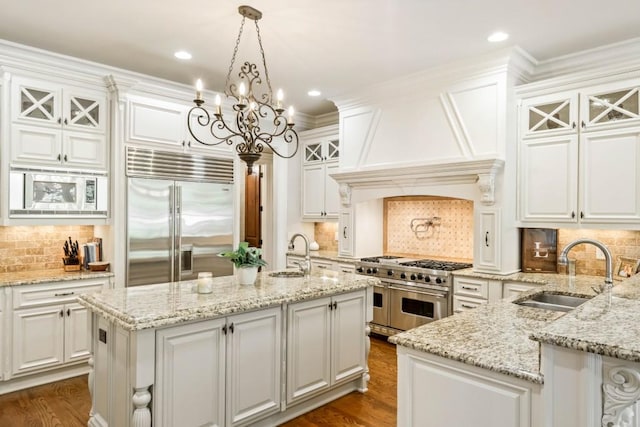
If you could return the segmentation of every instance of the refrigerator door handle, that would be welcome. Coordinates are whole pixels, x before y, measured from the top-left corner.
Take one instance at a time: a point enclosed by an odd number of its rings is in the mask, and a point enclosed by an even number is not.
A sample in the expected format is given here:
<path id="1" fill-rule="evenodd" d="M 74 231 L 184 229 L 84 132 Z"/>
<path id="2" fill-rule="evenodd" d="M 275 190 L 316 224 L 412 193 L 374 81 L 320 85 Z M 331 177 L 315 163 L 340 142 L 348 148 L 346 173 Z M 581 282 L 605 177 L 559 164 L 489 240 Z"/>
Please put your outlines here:
<path id="1" fill-rule="evenodd" d="M 176 246 L 175 227 L 175 205 L 176 207 L 175 198 L 175 189 L 173 185 L 169 185 L 169 227 L 171 231 L 170 254 L 170 280 L 175 282 L 175 250 Z"/>
<path id="2" fill-rule="evenodd" d="M 181 210 L 182 204 L 182 186 L 175 184 L 176 191 L 175 206 L 176 219 L 175 217 L 175 237 L 176 241 L 175 245 L 176 255 L 175 260 L 177 264 L 177 273 L 174 278 L 174 280 L 178 281 L 182 279 L 182 259 L 183 255 L 182 242 L 182 214 Z"/>

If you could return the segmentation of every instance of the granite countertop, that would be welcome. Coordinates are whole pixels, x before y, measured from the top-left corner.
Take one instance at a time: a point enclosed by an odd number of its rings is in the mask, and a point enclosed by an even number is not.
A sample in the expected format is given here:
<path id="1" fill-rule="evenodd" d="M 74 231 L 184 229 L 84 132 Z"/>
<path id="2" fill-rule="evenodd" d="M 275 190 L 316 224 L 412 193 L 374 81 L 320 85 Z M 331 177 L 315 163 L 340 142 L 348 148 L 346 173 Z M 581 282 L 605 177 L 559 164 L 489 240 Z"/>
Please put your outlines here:
<path id="1" fill-rule="evenodd" d="M 566 317 L 566 313 L 521 306 L 511 303 L 516 299 L 520 299 L 528 295 L 538 293 L 542 289 L 536 289 L 515 297 L 479 306 L 479 307 L 390 337 L 389 341 L 395 344 L 447 358 L 540 384 L 544 381 L 540 372 L 539 357 L 539 343 L 530 339 L 530 335 L 542 331 L 547 332 L 546 339 L 560 344 L 560 337 L 565 338 L 562 342 L 567 343 L 566 336 L 567 328 L 553 328 Z M 593 276 L 578 276 L 573 280 L 569 280 L 568 276 L 555 274 L 535 274 L 523 273 L 504 280 L 528 281 L 534 283 L 546 283 L 545 289 L 568 295 L 595 296 L 592 287 L 602 283 L 604 278 Z M 612 325 L 602 324 L 600 330 L 611 333 Z M 598 304 L 598 300 L 605 296 L 598 296 L 594 301 L 585 303 L 582 307 Z M 621 328 L 618 322 L 614 328 Z M 640 316 L 634 313 L 633 318 Z"/>
<path id="2" fill-rule="evenodd" d="M 100 293 L 79 296 L 78 302 L 127 330 L 138 330 L 171 325 L 186 321 L 203 320 L 220 316 L 337 294 L 363 289 L 378 283 L 378 279 L 354 274 L 330 271 L 312 272 L 310 278 L 278 278 L 270 277 L 268 272 L 260 273 L 254 286 L 239 285 L 234 276 L 229 276 L 213 278 L 213 294 L 198 294 L 195 289 L 197 281 L 194 280 L 107 290 Z"/>
<path id="3" fill-rule="evenodd" d="M 337 251 L 320 250 L 318 251 L 310 251 L 310 256 L 311 258 L 327 260 L 335 262 L 341 262 L 354 264 L 360 261 L 358 260 L 360 259 L 342 257 L 338 256 Z M 287 254 L 288 255 L 303 257 L 305 256 L 304 252 L 296 251 L 288 251 Z"/>
<path id="4" fill-rule="evenodd" d="M 9 286 L 31 285 L 35 284 L 76 280 L 82 280 L 106 277 L 112 277 L 114 273 L 108 272 L 76 271 L 67 272 L 62 269 L 56 269 L 52 270 L 43 270 L 27 271 L 8 273 L 0 273 L 0 287 Z"/>

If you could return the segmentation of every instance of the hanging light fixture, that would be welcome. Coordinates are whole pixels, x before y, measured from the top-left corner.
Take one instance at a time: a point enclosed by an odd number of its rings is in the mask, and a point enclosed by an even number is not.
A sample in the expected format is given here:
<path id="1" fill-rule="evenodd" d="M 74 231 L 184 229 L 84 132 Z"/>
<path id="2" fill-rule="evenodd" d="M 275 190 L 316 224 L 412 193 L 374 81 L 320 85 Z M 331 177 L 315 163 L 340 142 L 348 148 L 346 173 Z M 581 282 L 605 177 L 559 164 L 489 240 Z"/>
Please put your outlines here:
<path id="1" fill-rule="evenodd" d="M 285 118 L 285 110 L 282 106 L 283 94 L 281 89 L 277 91 L 275 102 L 274 100 L 258 23 L 262 16 L 262 12 L 245 5 L 238 8 L 242 20 L 225 83 L 224 95 L 234 99 L 233 110 L 236 117 L 226 122 L 221 109 L 222 100 L 219 94 L 215 98 L 215 112 L 211 115 L 203 106 L 205 101 L 202 97 L 203 86 L 201 80 L 197 81 L 195 104 L 187 116 L 187 123 L 190 134 L 198 142 L 205 145 L 234 144 L 239 157 L 247 164 L 249 174 L 252 174 L 252 166 L 260 158 L 266 144 L 277 155 L 282 158 L 292 158 L 297 152 L 299 143 L 293 120 L 293 107 L 289 107 Z M 246 61 L 237 75 L 240 79 L 239 84 L 231 82 L 231 77 L 246 18 L 254 20 L 266 81 L 266 92 L 259 89 L 263 82 L 257 65 Z M 214 139 L 213 141 L 203 140 L 195 134 L 192 125 L 207 129 Z M 286 143 L 285 150 L 294 145 L 293 152 L 289 154 L 278 152 L 274 143 L 280 140 Z"/>

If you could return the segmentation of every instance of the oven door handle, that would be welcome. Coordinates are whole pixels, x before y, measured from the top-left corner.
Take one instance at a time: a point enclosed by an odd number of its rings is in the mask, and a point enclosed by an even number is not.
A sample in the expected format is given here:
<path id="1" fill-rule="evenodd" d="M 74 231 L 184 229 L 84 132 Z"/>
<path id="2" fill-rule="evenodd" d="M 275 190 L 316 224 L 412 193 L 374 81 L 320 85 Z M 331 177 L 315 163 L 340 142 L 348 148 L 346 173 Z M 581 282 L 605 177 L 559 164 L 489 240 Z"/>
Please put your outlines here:
<path id="1" fill-rule="evenodd" d="M 411 289 L 411 290 L 403 288 L 393 287 L 395 286 L 389 286 L 389 289 L 407 292 L 416 293 L 418 294 L 431 296 L 439 298 L 446 298 L 444 295 L 440 294 L 427 292 L 420 290 L 415 290 Z"/>

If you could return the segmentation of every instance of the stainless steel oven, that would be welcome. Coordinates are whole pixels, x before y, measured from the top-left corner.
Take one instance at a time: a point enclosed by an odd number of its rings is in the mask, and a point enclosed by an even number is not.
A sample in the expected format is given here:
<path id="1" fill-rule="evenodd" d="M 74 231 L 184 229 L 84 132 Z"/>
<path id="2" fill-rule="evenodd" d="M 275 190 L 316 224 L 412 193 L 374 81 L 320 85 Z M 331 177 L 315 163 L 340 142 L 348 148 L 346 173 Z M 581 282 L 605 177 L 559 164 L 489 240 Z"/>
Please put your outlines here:
<path id="1" fill-rule="evenodd" d="M 389 325 L 389 290 L 387 286 L 381 285 L 375 285 L 373 291 L 373 323 L 379 325 Z"/>
<path id="2" fill-rule="evenodd" d="M 449 315 L 448 304 L 448 292 L 442 292 L 434 290 L 407 287 L 394 284 L 389 285 L 390 307 L 390 326 L 395 329 L 406 330 L 443 318 Z"/>

